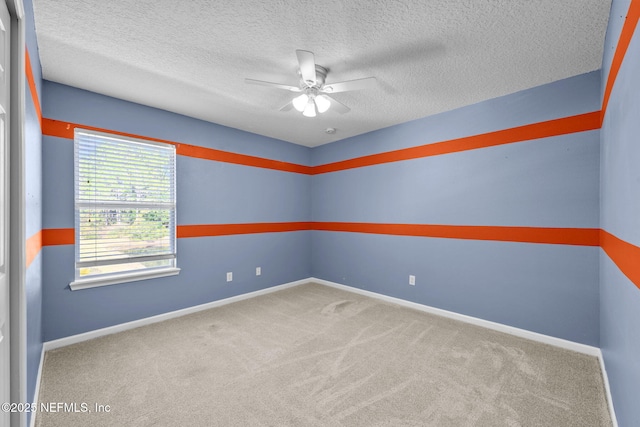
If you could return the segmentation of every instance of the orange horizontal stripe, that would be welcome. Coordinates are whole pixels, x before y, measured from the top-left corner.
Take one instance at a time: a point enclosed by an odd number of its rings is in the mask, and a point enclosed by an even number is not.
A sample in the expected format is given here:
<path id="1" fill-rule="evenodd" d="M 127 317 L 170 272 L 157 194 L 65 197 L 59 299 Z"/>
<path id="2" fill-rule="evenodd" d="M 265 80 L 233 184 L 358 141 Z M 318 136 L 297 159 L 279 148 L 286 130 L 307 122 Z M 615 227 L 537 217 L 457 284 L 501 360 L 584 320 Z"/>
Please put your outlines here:
<path id="1" fill-rule="evenodd" d="M 42 240 L 42 230 L 40 230 L 26 240 L 26 267 L 28 268 L 37 256 L 41 250 L 43 245 Z"/>
<path id="2" fill-rule="evenodd" d="M 32 99 L 41 128 L 42 128 L 42 121 L 43 121 L 39 99 L 36 86 L 29 54 L 28 50 L 25 46 L 25 71 L 26 77 L 31 94 Z"/>
<path id="3" fill-rule="evenodd" d="M 280 232 L 310 230 L 310 222 L 283 222 L 281 223 L 255 223 L 233 224 L 182 225 L 177 225 L 177 237 L 181 238 L 200 237 L 259 233 Z M 65 228 L 61 229 L 42 229 L 41 246 L 64 245 L 71 245 L 75 243 L 75 230 L 72 228 Z"/>
<path id="4" fill-rule="evenodd" d="M 498 131 L 402 149 L 360 157 L 313 167 L 313 174 L 319 174 L 386 163 L 408 160 L 483 148 L 524 141 L 598 129 L 600 128 L 600 111 L 541 122 Z"/>
<path id="5" fill-rule="evenodd" d="M 600 244 L 602 248 L 609 257 L 628 278 L 640 289 L 640 248 L 623 240 L 604 230 L 600 230 Z"/>
<path id="6" fill-rule="evenodd" d="M 255 223 L 233 224 L 218 224 L 196 225 L 179 225 L 177 228 L 177 238 L 201 237 L 245 234 L 296 231 L 310 230 L 311 222 L 283 222 L 281 223 Z"/>
<path id="7" fill-rule="evenodd" d="M 177 148 L 177 154 L 190 157 L 243 165 L 271 169 L 288 172 L 307 174 L 311 173 L 312 167 L 308 166 L 291 163 L 247 155 L 229 152 L 208 148 L 185 144 L 180 143 Z"/>
<path id="8" fill-rule="evenodd" d="M 74 140 L 74 132 L 76 128 L 95 131 L 145 140 L 149 141 L 169 144 L 174 145 L 179 145 L 176 142 L 133 134 L 95 127 L 82 125 L 69 122 L 60 121 L 47 118 L 43 118 L 43 135 L 58 137 Z"/>
<path id="9" fill-rule="evenodd" d="M 599 230 L 590 228 L 552 228 L 530 227 L 494 226 L 431 225 L 425 224 L 390 224 L 339 222 L 313 222 L 313 230 L 353 232 L 392 235 L 445 238 L 519 242 L 558 244 L 588 246 L 599 246 Z"/>
<path id="10" fill-rule="evenodd" d="M 531 243 L 565 244 L 570 245 L 599 246 L 599 230 L 588 228 L 558 228 L 524 227 L 480 226 L 410 224 L 389 224 L 345 222 L 278 222 L 273 223 L 212 224 L 196 225 L 177 225 L 177 238 L 184 238 L 262 233 L 312 230 L 349 232 L 426 237 L 504 241 Z M 42 234 L 42 246 L 74 244 L 75 236 L 73 227 L 66 229 L 43 229 Z"/>
<path id="11" fill-rule="evenodd" d="M 312 167 L 297 164 L 230 152 L 187 144 L 161 139 L 143 136 L 100 128 L 45 118 L 43 120 L 43 134 L 50 136 L 59 137 L 69 139 L 74 139 L 74 132 L 76 128 L 96 131 L 161 143 L 176 145 L 176 154 L 184 156 L 256 167 L 305 174 L 309 174 Z"/>
<path id="12" fill-rule="evenodd" d="M 629 6 L 628 12 L 624 23 L 621 32 L 612 61 L 603 96 L 603 102 L 602 107 L 601 122 L 603 121 L 614 84 L 629 46 L 633 37 L 637 25 L 640 18 L 640 0 L 632 0 Z"/>
<path id="13" fill-rule="evenodd" d="M 477 135 L 409 148 L 365 156 L 317 166 L 308 166 L 241 154 L 154 138 L 44 118 L 43 123 L 43 134 L 73 140 L 75 127 L 91 130 L 175 145 L 178 154 L 184 156 L 264 168 L 296 173 L 312 175 L 399 161 L 439 155 L 529 140 L 597 129 L 600 127 L 600 111 L 563 118 Z"/>
<path id="14" fill-rule="evenodd" d="M 60 228 L 56 229 L 42 229 L 42 246 L 65 245 L 73 245 L 75 242 L 75 232 L 74 228 Z"/>
<path id="15" fill-rule="evenodd" d="M 284 222 L 278 223 L 213 224 L 203 225 L 178 225 L 177 236 L 181 238 L 199 237 L 310 230 L 364 233 L 424 237 L 538 243 L 589 246 L 601 246 L 608 256 L 635 285 L 640 289 L 640 248 L 620 239 L 604 230 L 589 228 L 554 228 L 532 227 L 438 225 L 416 224 L 394 224 L 339 222 Z M 27 239 L 27 267 L 33 261 L 43 246 L 75 244 L 75 233 L 73 228 L 44 229 Z"/>

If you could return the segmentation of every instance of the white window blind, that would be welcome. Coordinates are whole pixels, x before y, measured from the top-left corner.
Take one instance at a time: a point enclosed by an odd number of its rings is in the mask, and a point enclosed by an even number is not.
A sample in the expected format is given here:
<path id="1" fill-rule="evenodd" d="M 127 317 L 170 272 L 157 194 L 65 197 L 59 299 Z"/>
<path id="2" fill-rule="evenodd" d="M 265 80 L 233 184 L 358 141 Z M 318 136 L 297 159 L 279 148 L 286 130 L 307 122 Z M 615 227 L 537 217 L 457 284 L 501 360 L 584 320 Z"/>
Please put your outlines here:
<path id="1" fill-rule="evenodd" d="M 144 141 L 112 135 L 75 129 L 75 222 L 76 244 L 76 279 L 170 267 L 175 267 L 176 241 L 175 146 Z"/>

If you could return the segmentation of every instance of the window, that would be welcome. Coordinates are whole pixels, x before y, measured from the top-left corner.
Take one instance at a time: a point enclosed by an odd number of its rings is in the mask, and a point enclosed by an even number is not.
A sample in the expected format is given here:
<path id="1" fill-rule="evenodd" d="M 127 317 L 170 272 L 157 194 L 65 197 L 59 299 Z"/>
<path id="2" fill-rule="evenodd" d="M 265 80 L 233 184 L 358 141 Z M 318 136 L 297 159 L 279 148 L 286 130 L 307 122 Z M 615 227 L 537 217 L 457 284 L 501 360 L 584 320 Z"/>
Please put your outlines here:
<path id="1" fill-rule="evenodd" d="M 72 289 L 92 287 L 175 274 L 179 271 L 176 267 L 176 231 L 175 146 L 167 144 L 156 143 L 113 135 L 76 129 L 74 141 L 75 179 L 75 255 L 76 279 L 71 285 Z"/>

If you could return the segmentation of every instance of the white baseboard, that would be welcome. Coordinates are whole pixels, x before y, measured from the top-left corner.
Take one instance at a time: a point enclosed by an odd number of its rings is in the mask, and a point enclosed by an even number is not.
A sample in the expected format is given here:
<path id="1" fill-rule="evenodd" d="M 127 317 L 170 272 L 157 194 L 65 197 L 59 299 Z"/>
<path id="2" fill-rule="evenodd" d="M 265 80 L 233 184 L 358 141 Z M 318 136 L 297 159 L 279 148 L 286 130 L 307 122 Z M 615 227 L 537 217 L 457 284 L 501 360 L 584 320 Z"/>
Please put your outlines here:
<path id="1" fill-rule="evenodd" d="M 43 344 L 41 351 L 40 359 L 38 369 L 36 380 L 36 384 L 34 392 L 33 400 L 29 403 L 33 403 L 37 408 L 38 402 L 39 392 L 41 380 L 41 376 L 43 371 L 43 368 L 45 352 L 46 351 Z M 38 411 L 31 412 L 30 424 L 29 422 L 30 427 L 35 427 L 35 421 Z"/>
<path id="2" fill-rule="evenodd" d="M 46 351 L 131 329 L 151 324 L 247 299 L 289 288 L 309 283 L 315 283 L 374 298 L 406 307 L 460 321 L 535 341 L 565 349 L 597 357 L 601 368 L 609 409 L 614 427 L 618 427 L 603 356 L 599 348 L 526 330 L 482 319 L 445 310 L 353 287 L 321 279 L 312 277 L 212 302 L 133 321 L 43 343 L 42 353 L 37 378 L 37 382 L 34 401 L 38 398 L 40 378 L 42 372 L 44 355 Z M 35 425 L 35 415 L 31 420 L 31 427 Z"/>
<path id="3" fill-rule="evenodd" d="M 598 357 L 602 374 L 609 410 L 611 416 L 613 427 L 618 427 L 617 419 L 615 413 L 611 391 L 603 355 L 600 349 L 599 351 L 600 353 Z"/>
<path id="4" fill-rule="evenodd" d="M 221 306 L 266 294 L 307 283 L 309 283 L 309 278 L 295 281 L 244 294 L 191 307 L 137 320 L 95 330 L 46 342 L 43 345 L 44 352 L 50 350 L 74 344 L 96 338 L 159 322 L 201 311 Z"/>
<path id="5" fill-rule="evenodd" d="M 602 352 L 599 348 L 526 330 L 457 313 L 385 295 L 321 279 L 311 278 L 308 281 L 336 288 L 349 292 L 359 294 L 389 302 L 402 306 L 472 324 L 505 333 L 573 351 L 597 357 L 599 362 L 603 378 L 605 391 L 608 405 L 612 421 L 613 427 L 618 427 L 617 419 L 615 414 L 611 392 Z"/>
<path id="6" fill-rule="evenodd" d="M 406 307 L 472 324 L 562 348 L 601 358 L 601 353 L 599 348 L 518 328 L 437 308 L 349 286 L 312 277 L 232 297 L 129 322 L 54 340 L 43 343 L 43 352 L 123 331 L 209 309 L 308 283 L 312 282 L 367 296 Z"/>
<path id="7" fill-rule="evenodd" d="M 598 357 L 601 354 L 599 348 L 530 331 L 482 319 L 453 312 L 385 295 L 328 281 L 321 279 L 311 278 L 310 281 L 343 290 L 367 296 L 410 308 L 468 323 L 505 333 L 566 349 Z"/>

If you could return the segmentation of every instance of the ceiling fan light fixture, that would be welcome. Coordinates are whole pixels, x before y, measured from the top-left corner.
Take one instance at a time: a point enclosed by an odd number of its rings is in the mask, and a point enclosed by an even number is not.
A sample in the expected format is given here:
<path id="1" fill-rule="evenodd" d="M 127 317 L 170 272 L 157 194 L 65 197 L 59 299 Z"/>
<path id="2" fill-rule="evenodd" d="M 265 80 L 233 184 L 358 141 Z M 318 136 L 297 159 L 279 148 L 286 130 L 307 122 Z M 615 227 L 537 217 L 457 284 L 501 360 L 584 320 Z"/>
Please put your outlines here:
<path id="1" fill-rule="evenodd" d="M 376 81 L 375 77 L 370 77 L 325 84 L 326 79 L 329 69 L 315 63 L 314 55 L 311 51 L 297 50 L 299 83 L 298 87 L 285 84 L 252 79 L 245 79 L 245 83 L 272 87 L 298 93 L 300 94 L 282 107 L 279 111 L 288 111 L 293 108 L 307 117 L 316 117 L 318 113 L 323 113 L 331 109 L 340 114 L 344 114 L 350 111 L 349 107 L 332 97 L 332 93 L 361 90 L 373 87 Z"/>
<path id="2" fill-rule="evenodd" d="M 304 109 L 303 114 L 306 117 L 316 117 L 316 105 L 312 99 L 309 99 L 309 100 Z"/>
<path id="3" fill-rule="evenodd" d="M 329 99 L 325 96 L 324 95 L 320 95 L 315 97 L 315 102 L 319 113 L 323 113 L 327 111 L 329 109 L 331 104 Z"/>
<path id="4" fill-rule="evenodd" d="M 305 108 L 308 104 L 309 98 L 307 94 L 301 94 L 301 95 L 293 99 L 292 102 L 294 108 L 300 112 L 304 112 Z"/>

